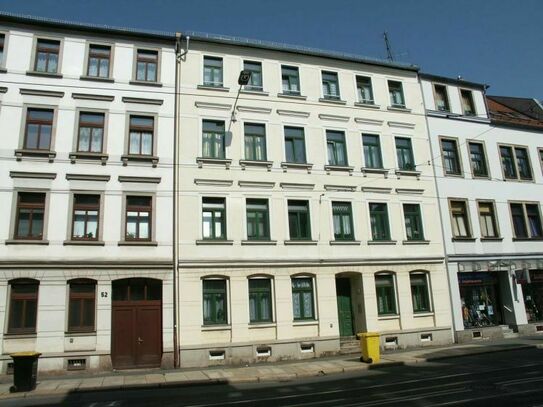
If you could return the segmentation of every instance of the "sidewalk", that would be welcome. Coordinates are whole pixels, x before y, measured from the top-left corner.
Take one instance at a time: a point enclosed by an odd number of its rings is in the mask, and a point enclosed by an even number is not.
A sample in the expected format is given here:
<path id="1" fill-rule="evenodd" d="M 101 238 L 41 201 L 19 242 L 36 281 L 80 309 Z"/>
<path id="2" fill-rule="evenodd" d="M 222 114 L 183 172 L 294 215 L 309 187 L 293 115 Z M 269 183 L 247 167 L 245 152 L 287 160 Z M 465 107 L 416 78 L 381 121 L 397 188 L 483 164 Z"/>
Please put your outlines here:
<path id="1" fill-rule="evenodd" d="M 24 393 L 10 393 L 9 389 L 12 383 L 12 376 L 0 376 L 0 399 L 40 396 L 51 394 L 65 394 L 73 392 L 176 386 L 228 383 L 237 383 L 279 381 L 289 381 L 298 378 L 353 372 L 402 365 L 407 365 L 450 358 L 487 353 L 508 351 L 527 348 L 536 348 L 543 349 L 543 335 L 491 341 L 483 341 L 473 344 L 420 348 L 413 350 L 406 350 L 387 352 L 381 355 L 381 362 L 374 364 L 360 363 L 358 354 L 306 360 L 253 365 L 244 367 L 213 367 L 196 370 L 192 369 L 133 371 L 79 374 L 69 374 L 58 377 L 49 376 L 42 374 L 35 391 Z"/>

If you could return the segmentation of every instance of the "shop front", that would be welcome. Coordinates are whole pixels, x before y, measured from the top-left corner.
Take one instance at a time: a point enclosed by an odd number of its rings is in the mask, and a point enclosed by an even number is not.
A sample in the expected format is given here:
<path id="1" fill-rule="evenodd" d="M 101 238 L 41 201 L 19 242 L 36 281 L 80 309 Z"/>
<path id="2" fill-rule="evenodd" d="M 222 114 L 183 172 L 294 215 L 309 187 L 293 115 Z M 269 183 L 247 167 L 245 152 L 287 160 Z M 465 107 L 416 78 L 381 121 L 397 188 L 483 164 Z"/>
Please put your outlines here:
<path id="1" fill-rule="evenodd" d="M 459 272 L 458 274 L 462 316 L 464 329 L 469 329 L 499 325 L 503 323 L 503 317 L 501 313 L 499 282 L 497 272 Z"/>
<path id="2" fill-rule="evenodd" d="M 543 269 L 529 270 L 529 279 L 523 282 L 522 287 L 527 319 L 529 323 L 534 323 L 543 321 Z"/>

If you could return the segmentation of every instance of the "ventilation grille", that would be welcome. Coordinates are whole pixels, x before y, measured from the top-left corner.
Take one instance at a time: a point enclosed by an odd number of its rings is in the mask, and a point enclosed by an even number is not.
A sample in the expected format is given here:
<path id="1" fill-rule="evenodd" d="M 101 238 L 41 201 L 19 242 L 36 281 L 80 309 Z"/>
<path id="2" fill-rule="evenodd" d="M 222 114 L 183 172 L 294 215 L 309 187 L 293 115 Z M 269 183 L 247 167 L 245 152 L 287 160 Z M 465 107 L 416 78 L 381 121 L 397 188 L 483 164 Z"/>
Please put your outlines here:
<path id="1" fill-rule="evenodd" d="M 86 368 L 86 359 L 69 359 L 67 363 L 67 370 L 85 370 Z"/>

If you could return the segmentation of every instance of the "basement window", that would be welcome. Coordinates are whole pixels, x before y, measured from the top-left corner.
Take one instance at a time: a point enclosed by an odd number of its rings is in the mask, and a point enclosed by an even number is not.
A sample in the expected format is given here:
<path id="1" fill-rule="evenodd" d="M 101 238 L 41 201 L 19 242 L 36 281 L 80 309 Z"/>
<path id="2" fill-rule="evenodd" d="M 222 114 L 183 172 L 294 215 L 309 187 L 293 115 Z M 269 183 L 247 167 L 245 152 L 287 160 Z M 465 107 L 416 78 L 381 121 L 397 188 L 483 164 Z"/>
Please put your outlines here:
<path id="1" fill-rule="evenodd" d="M 224 360 L 225 358 L 225 351 L 223 350 L 212 350 L 214 351 L 209 351 L 209 360 Z"/>
<path id="2" fill-rule="evenodd" d="M 429 334 L 421 334 L 420 337 L 421 342 L 431 342 L 433 339 L 433 337 L 431 333 Z"/>
<path id="3" fill-rule="evenodd" d="M 256 350 L 256 356 L 259 357 L 267 357 L 271 356 L 271 347 L 269 346 L 261 346 L 263 347 L 258 347 Z"/>
<path id="4" fill-rule="evenodd" d="M 314 353 L 314 344 L 309 344 L 305 343 L 307 344 L 300 344 L 300 349 L 301 353 Z"/>
<path id="5" fill-rule="evenodd" d="M 385 347 L 397 347 L 398 345 L 398 338 L 396 337 L 386 337 L 385 340 Z"/>
<path id="6" fill-rule="evenodd" d="M 67 363 L 67 370 L 71 371 L 76 370 L 85 370 L 86 368 L 86 359 L 69 359 Z"/>
<path id="7" fill-rule="evenodd" d="M 477 339 L 483 338 L 482 337 L 482 332 L 480 331 L 473 331 L 472 334 L 472 338 Z"/>

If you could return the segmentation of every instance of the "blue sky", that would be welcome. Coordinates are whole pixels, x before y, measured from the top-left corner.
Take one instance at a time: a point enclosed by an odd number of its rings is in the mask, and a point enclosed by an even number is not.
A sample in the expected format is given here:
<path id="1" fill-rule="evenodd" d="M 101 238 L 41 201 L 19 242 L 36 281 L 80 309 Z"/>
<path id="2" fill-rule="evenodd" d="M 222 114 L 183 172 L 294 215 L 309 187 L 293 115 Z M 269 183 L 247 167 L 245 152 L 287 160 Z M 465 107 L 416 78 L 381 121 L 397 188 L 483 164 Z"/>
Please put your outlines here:
<path id="1" fill-rule="evenodd" d="M 371 57 L 385 58 L 386 53 L 382 36 L 383 31 L 388 31 L 396 59 L 417 64 L 425 72 L 454 77 L 461 75 L 463 79 L 490 84 L 489 94 L 543 98 L 543 23 L 543 0 L 455 0 L 449 1 L 427 0 L 241 0 L 31 0 L 0 0 L 0 10 L 84 22 L 171 31 L 185 31 L 189 30 L 246 37 L 355 53 Z"/>

